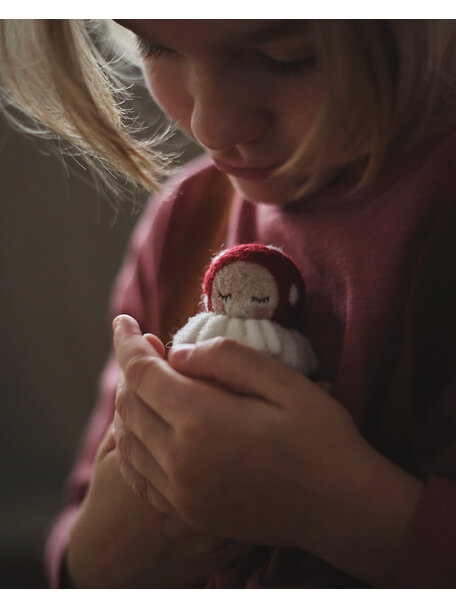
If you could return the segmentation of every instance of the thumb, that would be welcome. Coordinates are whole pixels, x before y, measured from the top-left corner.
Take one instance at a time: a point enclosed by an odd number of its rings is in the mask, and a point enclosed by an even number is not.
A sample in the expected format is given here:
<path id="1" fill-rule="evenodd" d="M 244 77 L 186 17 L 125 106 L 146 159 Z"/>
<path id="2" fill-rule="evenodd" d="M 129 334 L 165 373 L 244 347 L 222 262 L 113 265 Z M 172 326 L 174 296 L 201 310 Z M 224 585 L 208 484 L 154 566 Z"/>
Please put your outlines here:
<path id="1" fill-rule="evenodd" d="M 168 360 L 169 364 L 177 371 L 187 376 L 216 382 L 233 391 L 246 395 L 260 397 L 268 401 L 282 406 L 295 401 L 296 389 L 300 383 L 309 383 L 308 379 L 288 366 L 266 354 L 232 340 L 216 338 L 201 342 L 196 345 L 179 345 L 170 350 Z"/>
<path id="2" fill-rule="evenodd" d="M 159 338 L 152 334 L 142 334 L 141 330 L 137 321 L 132 317 L 125 314 L 121 314 L 114 318 L 113 323 L 114 334 L 113 339 L 114 349 L 120 364 L 122 368 L 130 357 L 136 354 L 142 354 L 145 356 L 158 356 L 162 358 L 165 352 L 165 347 Z"/>

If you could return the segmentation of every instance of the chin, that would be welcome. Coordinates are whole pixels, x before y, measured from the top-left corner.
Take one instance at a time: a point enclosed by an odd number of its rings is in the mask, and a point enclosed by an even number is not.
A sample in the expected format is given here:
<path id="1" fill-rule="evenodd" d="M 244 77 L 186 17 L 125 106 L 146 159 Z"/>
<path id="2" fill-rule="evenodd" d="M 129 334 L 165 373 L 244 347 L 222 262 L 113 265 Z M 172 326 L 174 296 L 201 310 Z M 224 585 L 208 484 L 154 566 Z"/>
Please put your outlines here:
<path id="1" fill-rule="evenodd" d="M 258 180 L 249 180 L 237 178 L 229 176 L 231 182 L 233 186 L 240 195 L 248 201 L 255 204 L 266 204 L 282 206 L 295 202 L 299 199 L 298 190 L 297 186 L 279 178 L 275 178 Z"/>

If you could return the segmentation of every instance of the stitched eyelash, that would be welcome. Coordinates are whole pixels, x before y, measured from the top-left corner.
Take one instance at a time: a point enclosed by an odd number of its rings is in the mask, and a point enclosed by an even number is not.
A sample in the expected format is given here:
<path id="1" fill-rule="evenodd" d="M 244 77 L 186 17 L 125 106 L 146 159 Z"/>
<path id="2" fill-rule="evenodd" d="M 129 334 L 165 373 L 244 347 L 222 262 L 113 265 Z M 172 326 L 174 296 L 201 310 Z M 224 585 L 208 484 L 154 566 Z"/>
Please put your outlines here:
<path id="1" fill-rule="evenodd" d="M 252 296 L 251 301 L 254 302 L 261 303 L 265 303 L 269 302 L 269 297 L 260 298 L 255 296 Z"/>
<path id="2" fill-rule="evenodd" d="M 231 293 L 225 294 L 220 293 L 222 292 L 218 292 L 218 296 L 224 301 L 229 301 L 227 300 L 231 299 L 232 295 Z"/>

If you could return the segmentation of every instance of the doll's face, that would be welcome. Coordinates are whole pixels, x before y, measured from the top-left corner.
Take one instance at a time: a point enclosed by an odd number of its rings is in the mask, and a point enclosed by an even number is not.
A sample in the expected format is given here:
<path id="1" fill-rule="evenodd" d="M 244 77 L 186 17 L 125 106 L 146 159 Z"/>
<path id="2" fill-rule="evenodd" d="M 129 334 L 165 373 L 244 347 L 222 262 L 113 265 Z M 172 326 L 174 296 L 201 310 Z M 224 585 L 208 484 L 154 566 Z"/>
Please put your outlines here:
<path id="1" fill-rule="evenodd" d="M 212 284 L 211 295 L 213 312 L 231 317 L 261 319 L 271 319 L 278 304 L 279 293 L 276 283 L 271 273 L 266 269 L 258 264 L 242 261 L 237 261 L 221 268 L 214 278 Z"/>

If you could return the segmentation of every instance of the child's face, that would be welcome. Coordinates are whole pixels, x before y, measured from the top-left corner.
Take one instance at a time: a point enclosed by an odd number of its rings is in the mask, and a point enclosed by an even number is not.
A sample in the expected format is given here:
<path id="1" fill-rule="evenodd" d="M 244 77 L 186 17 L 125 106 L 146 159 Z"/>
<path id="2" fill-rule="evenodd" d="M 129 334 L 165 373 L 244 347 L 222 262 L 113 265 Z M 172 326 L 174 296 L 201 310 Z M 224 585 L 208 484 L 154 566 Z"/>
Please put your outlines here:
<path id="1" fill-rule="evenodd" d="M 130 20 L 119 22 L 141 36 L 150 52 L 144 63 L 144 72 L 152 95 L 165 112 L 191 137 L 201 144 L 213 158 L 223 172 L 227 173 L 236 189 L 250 201 L 284 204 L 294 200 L 302 179 L 287 175 L 271 178 L 270 169 L 286 162 L 293 154 L 308 132 L 322 99 L 323 89 L 318 68 L 315 64 L 314 48 L 308 22 L 299 20 Z"/>

